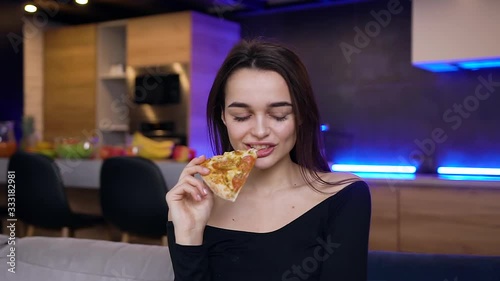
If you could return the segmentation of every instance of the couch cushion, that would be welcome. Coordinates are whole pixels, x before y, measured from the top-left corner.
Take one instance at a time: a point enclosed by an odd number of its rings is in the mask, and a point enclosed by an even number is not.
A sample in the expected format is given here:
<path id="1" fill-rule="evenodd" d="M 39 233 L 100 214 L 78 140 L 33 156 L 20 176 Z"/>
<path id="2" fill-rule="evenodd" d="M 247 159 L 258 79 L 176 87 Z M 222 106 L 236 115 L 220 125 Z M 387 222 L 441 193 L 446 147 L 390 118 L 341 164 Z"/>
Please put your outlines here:
<path id="1" fill-rule="evenodd" d="M 106 241 L 71 238 L 25 237 L 16 241 L 16 273 L 7 275 L 7 280 L 37 281 L 42 280 L 75 281 L 134 281 L 138 280 L 145 281 L 174 281 L 168 248 L 164 246 L 130 244 Z M 4 273 L 8 248 L 2 245 L 0 262 L 2 263 L 1 269 Z"/>
<path id="2" fill-rule="evenodd" d="M 423 280 L 432 281 L 500 281 L 500 257 L 496 256 L 453 255 L 437 254 L 427 254 L 394 252 L 374 251 L 369 253 L 368 270 L 368 280 L 401 281 L 421 281 Z"/>

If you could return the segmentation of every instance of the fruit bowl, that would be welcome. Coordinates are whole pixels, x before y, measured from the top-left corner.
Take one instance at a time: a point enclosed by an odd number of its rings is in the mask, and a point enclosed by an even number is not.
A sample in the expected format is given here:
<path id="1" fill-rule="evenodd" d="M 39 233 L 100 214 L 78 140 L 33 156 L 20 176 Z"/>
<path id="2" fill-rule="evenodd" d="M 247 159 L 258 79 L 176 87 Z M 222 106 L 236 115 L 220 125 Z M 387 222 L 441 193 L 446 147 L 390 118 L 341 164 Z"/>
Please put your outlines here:
<path id="1" fill-rule="evenodd" d="M 58 157 L 66 159 L 84 159 L 93 158 L 95 151 L 95 145 L 89 140 L 77 138 L 74 138 L 57 138 L 55 142 L 55 151 Z"/>

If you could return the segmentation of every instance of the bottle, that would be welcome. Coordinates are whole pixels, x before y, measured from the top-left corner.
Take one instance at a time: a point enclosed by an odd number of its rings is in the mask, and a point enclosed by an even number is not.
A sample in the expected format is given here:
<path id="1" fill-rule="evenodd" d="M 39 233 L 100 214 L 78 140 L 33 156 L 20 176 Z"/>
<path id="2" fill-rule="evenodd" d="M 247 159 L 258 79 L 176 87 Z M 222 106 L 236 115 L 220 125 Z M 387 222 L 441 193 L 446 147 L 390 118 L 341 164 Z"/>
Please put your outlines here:
<path id="1" fill-rule="evenodd" d="M 13 155 L 16 151 L 17 149 L 17 144 L 14 133 L 14 122 L 12 121 L 3 121 L 1 122 L 0 123 L 0 157 L 8 158 Z"/>
<path id="2" fill-rule="evenodd" d="M 34 129 L 35 129 L 35 122 L 33 117 L 31 116 L 24 116 L 22 120 L 22 138 L 20 144 L 20 149 L 26 151 L 33 151 L 38 141 L 38 139 Z"/>

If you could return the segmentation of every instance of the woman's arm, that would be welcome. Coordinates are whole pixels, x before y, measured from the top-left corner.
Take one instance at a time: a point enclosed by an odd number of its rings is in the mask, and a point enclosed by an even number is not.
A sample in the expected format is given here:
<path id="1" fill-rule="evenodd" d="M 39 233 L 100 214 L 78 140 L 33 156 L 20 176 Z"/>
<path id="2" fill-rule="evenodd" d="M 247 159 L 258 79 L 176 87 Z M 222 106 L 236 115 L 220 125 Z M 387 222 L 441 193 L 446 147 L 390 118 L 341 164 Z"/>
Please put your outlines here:
<path id="1" fill-rule="evenodd" d="M 213 203 L 213 195 L 210 190 L 206 187 L 202 181 L 194 177 L 195 174 L 207 175 L 209 170 L 199 165 L 205 161 L 205 157 L 201 156 L 190 161 L 181 174 L 178 182 L 171 190 L 167 192 L 166 199 L 169 209 L 167 227 L 167 234 L 170 254 L 176 281 L 209 281 L 209 276 L 207 250 L 203 243 L 203 238 L 204 230 L 212 209 Z"/>
<path id="2" fill-rule="evenodd" d="M 324 260 L 321 267 L 321 281 L 333 280 L 352 281 L 367 281 L 367 275 L 368 244 L 371 215 L 371 198 L 368 185 L 364 182 L 360 181 L 355 183 L 344 193 L 330 203 L 328 224 L 326 236 L 323 239 L 323 255 L 321 256 Z"/>
<path id="3" fill-rule="evenodd" d="M 210 281 L 210 275 L 208 263 L 208 256 L 207 247 L 204 245 L 180 245 L 176 243 L 174 226 L 172 222 L 168 220 L 167 225 L 167 233 L 169 249 L 171 259 L 176 281 Z"/>

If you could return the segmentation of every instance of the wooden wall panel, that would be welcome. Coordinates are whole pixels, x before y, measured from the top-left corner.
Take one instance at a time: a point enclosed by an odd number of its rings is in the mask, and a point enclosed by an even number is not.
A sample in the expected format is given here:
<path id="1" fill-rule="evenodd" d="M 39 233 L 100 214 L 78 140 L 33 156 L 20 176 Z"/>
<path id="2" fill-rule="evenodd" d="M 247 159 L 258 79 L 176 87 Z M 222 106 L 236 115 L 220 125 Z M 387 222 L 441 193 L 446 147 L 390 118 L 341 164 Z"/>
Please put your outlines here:
<path id="1" fill-rule="evenodd" d="M 49 140 L 59 136 L 85 136 L 83 131 L 90 131 L 95 128 L 96 86 L 96 25 L 91 24 L 53 29 L 46 32 L 44 38 L 44 139 Z"/>
<path id="2" fill-rule="evenodd" d="M 500 255 L 500 190 L 495 189 L 453 188 L 441 187 L 437 188 L 427 187 L 400 188 L 401 203 L 401 251 L 436 253 L 446 253 L 465 254 Z"/>
<path id="3" fill-rule="evenodd" d="M 43 137 L 44 128 L 43 127 L 43 83 L 44 75 L 43 69 L 44 47 L 43 49 L 44 40 L 43 36 L 25 36 L 23 42 L 23 67 L 24 97 L 24 116 L 34 116 L 35 130 L 38 136 Z M 38 34 L 43 34 L 43 28 L 33 23 L 24 25 L 27 30 L 29 25 L 30 30 L 35 29 Z"/>
<path id="4" fill-rule="evenodd" d="M 170 64 L 176 62 L 189 62 L 191 49 L 191 12 L 181 12 L 177 13 L 166 14 L 137 18 L 128 20 L 127 25 L 126 45 L 127 61 L 127 66 L 153 66 Z"/>
<path id="5" fill-rule="evenodd" d="M 398 212 L 398 190 L 384 185 L 378 185 L 369 183 L 372 200 L 372 213 L 369 246 L 370 250 L 375 250 L 398 251 L 398 231 L 399 233 L 398 225 L 399 221 Z"/>

